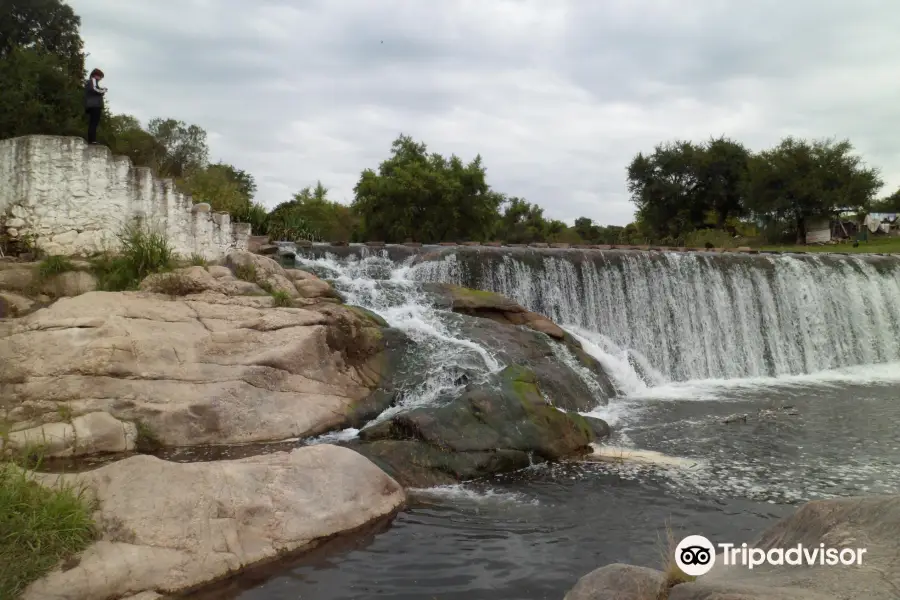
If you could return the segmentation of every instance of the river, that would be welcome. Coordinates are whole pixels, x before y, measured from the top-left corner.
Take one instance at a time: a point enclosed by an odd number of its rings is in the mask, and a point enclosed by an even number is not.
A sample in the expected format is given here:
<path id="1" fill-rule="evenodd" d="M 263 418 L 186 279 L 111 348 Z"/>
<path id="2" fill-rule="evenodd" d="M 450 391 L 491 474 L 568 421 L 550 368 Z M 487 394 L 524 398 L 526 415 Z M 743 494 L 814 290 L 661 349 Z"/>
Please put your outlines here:
<path id="1" fill-rule="evenodd" d="M 478 600 L 498 597 L 511 600 L 561 599 L 577 578 L 612 561 L 659 567 L 668 529 L 676 539 L 698 533 L 718 542 L 744 543 L 805 500 L 845 495 L 900 491 L 900 385 L 900 261 L 881 259 L 742 256 L 738 257 L 637 253 L 524 253 L 435 250 L 445 256 L 417 264 L 412 255 L 320 248 L 304 252 L 297 265 L 330 277 L 349 302 L 369 308 L 418 341 L 431 376 L 393 410 L 429 402 L 455 384 L 446 367 L 461 363 L 490 372 L 502 367 L 490 353 L 454 331 L 451 316 L 428 305 L 417 290 L 423 281 L 445 281 L 505 293 L 529 308 L 551 316 L 577 338 L 605 366 L 620 394 L 591 412 L 612 424 L 611 448 L 655 451 L 678 461 L 645 465 L 621 460 L 540 465 L 480 482 L 410 491 L 410 506 L 386 528 L 334 541 L 294 562 L 249 574 L 194 598 L 345 600 L 360 598 Z M 354 437 L 355 429 L 306 442 L 317 443 Z"/>

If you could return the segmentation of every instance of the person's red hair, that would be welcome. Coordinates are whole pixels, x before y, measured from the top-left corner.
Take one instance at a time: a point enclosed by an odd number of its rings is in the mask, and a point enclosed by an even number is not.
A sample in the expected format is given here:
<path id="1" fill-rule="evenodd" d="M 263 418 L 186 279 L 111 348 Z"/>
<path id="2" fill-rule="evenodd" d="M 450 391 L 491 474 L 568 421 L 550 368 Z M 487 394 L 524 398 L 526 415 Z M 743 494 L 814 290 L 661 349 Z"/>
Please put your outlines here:
<path id="1" fill-rule="evenodd" d="M 105 76 L 101 69 L 97 69 L 96 68 L 91 71 L 90 76 L 91 79 L 98 77 L 102 78 Z"/>

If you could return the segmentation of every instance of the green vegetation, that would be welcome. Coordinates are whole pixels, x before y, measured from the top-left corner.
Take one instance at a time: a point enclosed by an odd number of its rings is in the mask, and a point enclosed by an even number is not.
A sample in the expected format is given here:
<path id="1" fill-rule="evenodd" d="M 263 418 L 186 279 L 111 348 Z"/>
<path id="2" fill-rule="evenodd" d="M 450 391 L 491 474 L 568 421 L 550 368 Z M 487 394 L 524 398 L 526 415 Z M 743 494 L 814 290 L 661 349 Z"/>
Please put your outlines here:
<path id="1" fill-rule="evenodd" d="M 143 420 L 134 420 L 137 432 L 135 443 L 135 448 L 138 452 L 147 453 L 151 453 L 160 449 L 162 444 L 155 432 Z"/>
<path id="2" fill-rule="evenodd" d="M 87 547 L 96 536 L 97 531 L 91 517 L 93 507 L 82 490 L 60 483 L 45 487 L 32 480 L 28 472 L 13 461 L 0 462 L 0 598 L 16 598 L 31 583 L 47 573 L 62 561 L 73 556 Z"/>
<path id="3" fill-rule="evenodd" d="M 236 266 L 234 273 L 235 277 L 241 280 L 253 283 L 256 283 L 258 279 L 258 275 L 254 264 L 240 264 Z"/>
<path id="4" fill-rule="evenodd" d="M 175 256 L 165 236 L 160 233 L 151 230 L 139 221 L 135 221 L 127 226 L 119 236 L 121 248 L 116 254 L 105 254 L 91 260 L 92 269 L 98 281 L 98 289 L 109 291 L 136 290 L 141 281 L 150 274 L 171 271 L 176 265 Z"/>
<path id="5" fill-rule="evenodd" d="M 38 276 L 39 280 L 44 281 L 51 278 L 56 275 L 66 272 L 75 270 L 75 266 L 70 259 L 64 256 L 54 256 L 45 257 L 38 265 Z"/>
<path id="6" fill-rule="evenodd" d="M 190 259 L 190 266 L 200 266 L 205 267 L 209 264 L 207 260 L 201 256 L 197 254 L 193 254 Z"/>
<path id="7" fill-rule="evenodd" d="M 271 292 L 271 295 L 273 299 L 273 305 L 277 307 L 289 307 L 293 306 L 293 300 L 290 295 L 286 291 L 282 290 L 276 290 Z"/>

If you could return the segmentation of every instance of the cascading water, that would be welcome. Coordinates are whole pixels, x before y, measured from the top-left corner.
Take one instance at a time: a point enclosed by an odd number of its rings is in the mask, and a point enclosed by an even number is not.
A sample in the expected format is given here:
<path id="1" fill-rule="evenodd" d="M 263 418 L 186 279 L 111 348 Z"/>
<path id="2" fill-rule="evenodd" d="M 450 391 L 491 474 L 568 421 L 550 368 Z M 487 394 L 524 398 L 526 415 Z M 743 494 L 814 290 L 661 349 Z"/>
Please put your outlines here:
<path id="1" fill-rule="evenodd" d="M 591 344 L 611 374 L 630 391 L 669 381 L 786 376 L 900 360 L 900 261 L 876 263 L 859 258 L 768 256 L 722 256 L 688 253 L 568 252 L 555 255 L 535 252 L 477 252 L 456 250 L 437 260 L 420 261 L 409 275 L 416 280 L 452 283 L 505 294 L 531 310 L 545 314 Z"/>

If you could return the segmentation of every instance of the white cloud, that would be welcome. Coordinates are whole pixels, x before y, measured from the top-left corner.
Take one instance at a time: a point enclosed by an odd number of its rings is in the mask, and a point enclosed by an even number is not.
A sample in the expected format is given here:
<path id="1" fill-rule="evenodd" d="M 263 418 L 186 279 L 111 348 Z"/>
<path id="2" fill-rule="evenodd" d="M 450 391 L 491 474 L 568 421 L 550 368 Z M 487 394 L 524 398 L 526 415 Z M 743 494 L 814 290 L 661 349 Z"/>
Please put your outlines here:
<path id="1" fill-rule="evenodd" d="M 259 184 L 258 199 L 271 207 L 318 179 L 333 190 L 335 199 L 350 201 L 360 170 L 376 167 L 388 155 L 391 142 L 401 131 L 427 143 L 431 150 L 470 159 L 480 152 L 494 188 L 542 204 L 547 216 L 570 221 L 585 215 L 600 223 L 626 224 L 634 214 L 625 189 L 625 168 L 634 154 L 674 138 L 701 140 L 725 134 L 759 150 L 787 135 L 849 138 L 870 164 L 881 168 L 889 191 L 900 185 L 900 142 L 891 127 L 900 119 L 900 85 L 894 62 L 900 51 L 900 6 L 873 0 L 828 4 L 806 0 L 783 3 L 768 0 L 739 4 L 717 0 L 696 0 L 690 3 L 661 0 L 465 0 L 434 2 L 350 0 L 156 0 L 152 3 L 115 0 L 69 0 L 81 20 L 90 68 L 100 65 L 106 73 L 112 109 L 142 118 L 172 117 L 200 125 L 210 133 L 211 155 L 253 173 Z"/>

